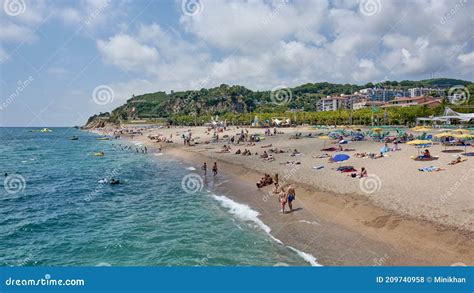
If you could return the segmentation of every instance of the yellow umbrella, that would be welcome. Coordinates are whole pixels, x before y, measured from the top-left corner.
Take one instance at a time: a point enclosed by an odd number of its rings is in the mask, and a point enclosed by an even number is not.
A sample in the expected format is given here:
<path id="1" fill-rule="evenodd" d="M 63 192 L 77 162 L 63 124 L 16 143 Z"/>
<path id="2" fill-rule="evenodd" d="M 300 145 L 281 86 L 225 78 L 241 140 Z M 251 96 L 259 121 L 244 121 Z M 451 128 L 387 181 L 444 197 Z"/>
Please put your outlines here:
<path id="1" fill-rule="evenodd" d="M 419 132 L 425 132 L 430 131 L 433 129 L 425 127 L 421 127 L 421 128 L 412 129 L 412 131 Z"/>
<path id="2" fill-rule="evenodd" d="M 415 140 L 407 142 L 407 144 L 412 145 L 418 146 L 421 145 L 426 145 L 431 143 L 433 141 L 429 140 Z M 419 153 L 419 147 L 418 149 L 418 155 Z"/>
<path id="3" fill-rule="evenodd" d="M 407 142 L 408 145 L 423 145 L 432 143 L 432 141 L 430 140 L 415 140 Z"/>
<path id="4" fill-rule="evenodd" d="M 324 143 L 323 149 L 324 147 L 325 149 L 326 143 L 326 139 L 327 140 L 332 139 L 328 136 L 319 136 L 319 139 L 321 139 L 325 140 Z"/>
<path id="5" fill-rule="evenodd" d="M 371 130 L 374 131 L 379 132 L 383 129 L 379 128 L 372 128 Z"/>
<path id="6" fill-rule="evenodd" d="M 455 134 L 448 132 L 443 132 L 435 135 L 434 136 L 438 138 L 449 137 L 453 136 Z"/>
<path id="7" fill-rule="evenodd" d="M 452 132 L 459 133 L 465 133 L 470 132 L 468 130 L 460 129 L 455 129 L 457 130 L 453 130 Z"/>

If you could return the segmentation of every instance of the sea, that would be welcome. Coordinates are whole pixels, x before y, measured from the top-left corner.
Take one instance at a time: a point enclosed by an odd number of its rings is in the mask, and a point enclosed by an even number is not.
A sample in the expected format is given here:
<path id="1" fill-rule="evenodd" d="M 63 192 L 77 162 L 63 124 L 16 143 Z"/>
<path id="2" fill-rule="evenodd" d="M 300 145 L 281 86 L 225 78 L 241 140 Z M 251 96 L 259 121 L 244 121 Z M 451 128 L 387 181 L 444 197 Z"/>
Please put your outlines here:
<path id="1" fill-rule="evenodd" d="M 132 141 L 118 139 L 102 140 L 101 136 L 74 128 L 51 128 L 52 132 L 41 132 L 41 128 L 0 128 L 0 221 L 0 266 L 7 266 L 304 266 L 317 264 L 313 257 L 286 245 L 271 235 L 271 229 L 260 220 L 258 212 L 246 205 L 232 200 L 230 194 L 217 194 L 212 187 L 226 181 L 225 174 L 204 181 L 200 170 L 162 153 L 142 152 L 143 146 Z M 111 178 L 120 180 L 120 184 L 110 184 Z"/>

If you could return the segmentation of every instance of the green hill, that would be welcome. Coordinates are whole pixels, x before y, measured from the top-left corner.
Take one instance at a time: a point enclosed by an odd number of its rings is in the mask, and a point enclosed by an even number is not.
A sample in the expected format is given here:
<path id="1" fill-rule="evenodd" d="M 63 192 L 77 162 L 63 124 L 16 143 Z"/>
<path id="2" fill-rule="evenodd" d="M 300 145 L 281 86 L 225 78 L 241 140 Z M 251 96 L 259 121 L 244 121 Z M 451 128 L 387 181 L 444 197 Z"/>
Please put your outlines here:
<path id="1" fill-rule="evenodd" d="M 322 97 L 329 95 L 350 94 L 365 88 L 374 86 L 388 88 L 407 89 L 413 87 L 440 87 L 448 89 L 452 86 L 459 85 L 467 86 L 470 92 L 474 92 L 473 83 L 461 80 L 442 78 L 417 81 L 388 81 L 375 85 L 371 83 L 364 85 L 321 83 L 309 83 L 275 92 L 267 91 L 254 91 L 238 85 L 231 86 L 223 84 L 214 88 L 166 93 L 167 92 L 156 92 L 132 97 L 123 105 L 113 110 L 110 114 L 109 122 L 117 122 L 135 119 L 160 118 L 168 118 L 179 116 L 188 116 L 195 117 L 228 114 L 261 113 L 282 113 L 290 109 L 300 109 L 306 112 L 312 112 L 316 110 L 316 101 Z"/>

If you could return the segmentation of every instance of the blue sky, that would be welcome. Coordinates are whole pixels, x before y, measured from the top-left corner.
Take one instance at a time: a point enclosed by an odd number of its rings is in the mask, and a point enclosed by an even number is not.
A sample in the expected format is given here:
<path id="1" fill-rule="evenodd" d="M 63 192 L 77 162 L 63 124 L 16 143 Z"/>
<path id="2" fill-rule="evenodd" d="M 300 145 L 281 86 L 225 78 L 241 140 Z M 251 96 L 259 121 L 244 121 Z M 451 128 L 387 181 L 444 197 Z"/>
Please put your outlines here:
<path id="1" fill-rule="evenodd" d="M 52 126 L 83 125 L 87 118 L 94 113 L 109 111 L 122 103 L 132 95 L 161 90 L 181 90 L 215 86 L 223 83 L 243 85 L 253 89 L 270 89 L 280 86 L 292 86 L 308 82 L 324 81 L 361 84 L 386 80 L 423 79 L 433 77 L 447 77 L 473 80 L 474 57 L 473 46 L 473 1 L 461 0 L 454 1 L 322 0 L 229 1 L 219 0 L 156 1 L 104 0 L 53 1 L 0 0 L 0 126 Z"/>

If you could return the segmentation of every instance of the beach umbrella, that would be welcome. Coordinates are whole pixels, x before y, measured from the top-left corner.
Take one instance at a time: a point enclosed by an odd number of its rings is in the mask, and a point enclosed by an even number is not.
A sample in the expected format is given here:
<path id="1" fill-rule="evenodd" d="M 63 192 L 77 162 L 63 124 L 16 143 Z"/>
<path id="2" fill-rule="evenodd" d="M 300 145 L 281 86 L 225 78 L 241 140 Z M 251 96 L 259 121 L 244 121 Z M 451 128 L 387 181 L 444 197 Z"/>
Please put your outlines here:
<path id="1" fill-rule="evenodd" d="M 440 138 L 453 137 L 453 133 L 447 132 L 444 132 L 434 135 L 435 137 Z M 447 144 L 445 144 L 445 151 L 447 148 Z"/>
<path id="2" fill-rule="evenodd" d="M 333 156 L 333 160 L 336 162 L 341 162 L 349 159 L 350 157 L 349 155 L 345 154 L 337 154 Z"/>
<path id="3" fill-rule="evenodd" d="M 373 128 L 370 130 L 377 132 L 379 132 L 383 130 L 380 128 Z"/>
<path id="4" fill-rule="evenodd" d="M 319 136 L 319 140 L 320 139 L 324 140 L 324 144 L 323 148 L 325 148 L 326 144 L 326 140 L 328 140 L 331 138 L 328 136 Z"/>
<path id="5" fill-rule="evenodd" d="M 467 140 L 471 140 L 474 139 L 474 135 L 472 134 L 465 133 L 463 134 L 457 134 L 453 135 L 454 137 L 459 139 L 464 140 L 465 154 L 467 153 L 467 145 L 465 141 Z"/>
<path id="6" fill-rule="evenodd" d="M 421 127 L 421 128 L 412 129 L 412 131 L 419 132 L 425 132 L 430 131 L 433 129 L 425 127 Z"/>
<path id="7" fill-rule="evenodd" d="M 419 155 L 419 149 L 424 146 L 428 146 L 433 142 L 430 140 L 412 140 L 414 141 L 410 141 L 406 143 L 410 145 L 415 145 L 417 147 L 418 153 Z"/>
<path id="8" fill-rule="evenodd" d="M 449 137 L 453 136 L 453 133 L 447 132 L 444 132 L 434 135 L 435 137 L 440 138 Z"/>
<path id="9" fill-rule="evenodd" d="M 430 140 L 415 140 L 407 142 L 408 145 L 416 145 L 414 146 L 421 145 L 425 145 L 430 144 L 433 142 Z"/>

